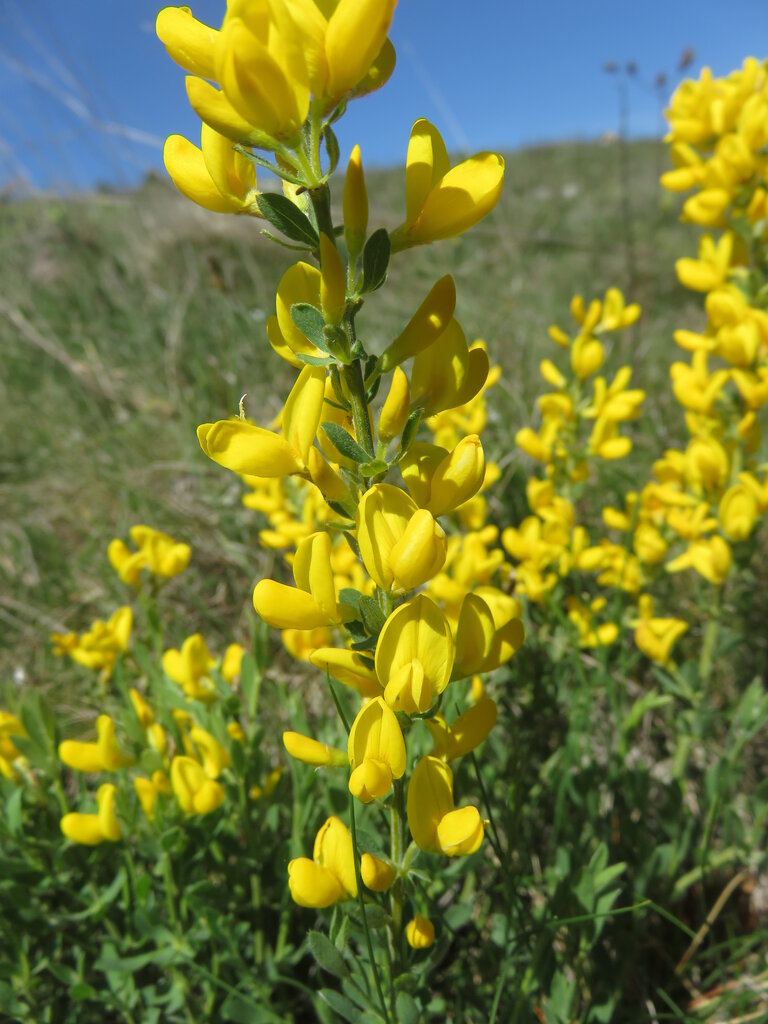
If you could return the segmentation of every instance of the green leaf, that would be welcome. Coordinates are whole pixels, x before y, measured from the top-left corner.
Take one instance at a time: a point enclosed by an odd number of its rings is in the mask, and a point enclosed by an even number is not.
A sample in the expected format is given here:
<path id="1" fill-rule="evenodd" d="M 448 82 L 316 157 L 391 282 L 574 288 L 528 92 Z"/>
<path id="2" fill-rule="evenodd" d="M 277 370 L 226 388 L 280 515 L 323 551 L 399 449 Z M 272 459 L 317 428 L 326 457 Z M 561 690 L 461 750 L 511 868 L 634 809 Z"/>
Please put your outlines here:
<path id="1" fill-rule="evenodd" d="M 417 434 L 423 411 L 418 407 L 409 414 L 402 432 L 401 439 L 400 455 L 402 456 L 406 454 Z"/>
<path id="2" fill-rule="evenodd" d="M 303 363 L 306 365 L 317 366 L 329 366 L 333 364 L 334 360 L 332 356 L 323 357 L 319 357 L 301 353 L 295 353 L 296 357 Z"/>
<path id="3" fill-rule="evenodd" d="M 340 154 L 338 139 L 329 124 L 325 124 L 322 133 L 322 137 L 325 143 L 329 161 L 328 175 L 332 174 L 338 165 Z"/>
<path id="4" fill-rule="evenodd" d="M 7 800 L 5 806 L 5 817 L 8 830 L 11 835 L 15 835 L 20 832 L 22 819 L 21 806 L 23 791 L 22 787 L 17 787 Z"/>
<path id="5" fill-rule="evenodd" d="M 414 998 L 409 993 L 401 991 L 397 996 L 396 1007 L 398 1024 L 419 1024 L 422 1014 L 421 1008 Z"/>
<path id="6" fill-rule="evenodd" d="M 386 621 L 386 618 L 377 601 L 366 595 L 361 595 L 359 601 L 359 607 L 360 611 L 366 631 L 370 634 L 376 636 L 380 633 Z"/>
<path id="7" fill-rule="evenodd" d="M 388 471 L 389 467 L 388 463 L 386 461 L 377 459 L 362 465 L 361 469 L 365 477 L 372 477 Z"/>
<path id="8" fill-rule="evenodd" d="M 352 1024 L 359 1024 L 360 1014 L 360 1010 L 348 998 L 337 991 L 330 989 L 321 989 L 318 994 L 323 1001 L 340 1017 Z"/>
<path id="9" fill-rule="evenodd" d="M 316 347 L 324 352 L 328 351 L 324 332 L 325 322 L 322 312 L 308 302 L 293 303 L 290 310 L 291 317 L 298 330 Z"/>
<path id="10" fill-rule="evenodd" d="M 384 228 L 380 228 L 371 235 L 366 242 L 363 253 L 363 292 L 373 292 L 382 286 L 386 279 L 391 250 L 388 232 Z"/>
<path id="11" fill-rule="evenodd" d="M 325 421 L 321 426 L 333 446 L 344 456 L 362 464 L 371 462 L 371 455 L 365 451 L 344 428 L 330 421 Z"/>
<path id="12" fill-rule="evenodd" d="M 339 590 L 339 602 L 346 605 L 356 610 L 359 608 L 360 602 L 362 595 L 356 589 L 346 587 Z"/>
<path id="13" fill-rule="evenodd" d="M 330 940 L 323 933 L 316 931 L 310 931 L 308 935 L 308 943 L 311 951 L 318 965 L 325 971 L 340 979 L 348 977 L 350 973 L 348 967 L 341 954 Z"/>
<path id="14" fill-rule="evenodd" d="M 652 690 L 636 700 L 621 725 L 622 732 L 628 734 L 638 726 L 648 712 L 671 703 L 673 698 L 668 695 L 660 695 L 656 690 Z"/>
<path id="15" fill-rule="evenodd" d="M 293 202 L 281 193 L 261 193 L 258 199 L 259 210 L 272 225 L 292 240 L 306 245 L 310 249 L 316 249 L 319 244 L 318 235 L 310 221 Z"/>
<path id="16" fill-rule="evenodd" d="M 242 658 L 240 673 L 240 685 L 251 719 L 255 716 L 258 704 L 258 698 L 261 679 L 261 675 L 257 670 L 254 658 L 250 653 L 246 652 Z"/>

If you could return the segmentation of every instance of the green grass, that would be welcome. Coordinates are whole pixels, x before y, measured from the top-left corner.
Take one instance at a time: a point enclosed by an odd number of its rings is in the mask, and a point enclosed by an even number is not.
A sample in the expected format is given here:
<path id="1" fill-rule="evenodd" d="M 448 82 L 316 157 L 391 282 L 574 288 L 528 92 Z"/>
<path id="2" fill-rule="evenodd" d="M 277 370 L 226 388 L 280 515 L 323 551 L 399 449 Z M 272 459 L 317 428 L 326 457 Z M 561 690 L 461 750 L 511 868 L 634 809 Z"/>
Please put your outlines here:
<path id="1" fill-rule="evenodd" d="M 292 376 L 266 343 L 264 320 L 273 311 L 275 287 L 292 256 L 260 236 L 258 221 L 210 214 L 189 204 L 164 180 L 149 180 L 139 191 L 2 203 L 0 207 L 0 350 L 5 368 L 0 389 L 0 495 L 6 527 L 0 537 L 0 679 L 21 667 L 32 685 L 67 692 L 70 670 L 47 652 L 46 636 L 52 627 L 78 628 L 122 602 L 124 591 L 105 560 L 107 542 L 141 520 L 193 543 L 193 568 L 172 586 L 185 597 L 179 608 L 178 636 L 197 629 L 222 642 L 245 631 L 251 584 L 263 568 L 251 515 L 239 506 L 240 485 L 201 456 L 195 437 L 196 424 L 233 413 L 243 392 L 249 414 L 262 422 L 277 413 Z M 372 296 L 359 321 L 372 348 L 379 348 L 399 330 L 439 274 L 450 264 L 458 285 L 458 315 L 469 337 L 483 337 L 504 370 L 503 382 L 492 395 L 489 438 L 508 470 L 517 464 L 513 434 L 531 415 L 538 387 L 538 360 L 552 348 L 545 331 L 553 320 L 568 325 L 568 301 L 575 290 L 596 296 L 612 285 L 629 288 L 618 172 L 620 155 L 616 145 L 557 145 L 509 155 L 504 196 L 492 216 L 466 237 L 405 254 L 392 262 L 391 286 Z M 671 403 L 666 374 L 672 329 L 699 319 L 698 304 L 676 284 L 672 261 L 695 245 L 691 232 L 677 224 L 673 203 L 656 185 L 663 158 L 660 143 L 635 143 L 630 148 L 635 278 L 631 296 L 647 310 L 639 326 L 624 338 L 622 356 L 638 364 L 637 381 L 648 390 L 654 415 L 645 419 L 651 432 Z M 404 207 L 402 172 L 370 173 L 371 225 L 395 226 Z M 660 449 L 659 438 L 648 436 L 648 458 Z"/>

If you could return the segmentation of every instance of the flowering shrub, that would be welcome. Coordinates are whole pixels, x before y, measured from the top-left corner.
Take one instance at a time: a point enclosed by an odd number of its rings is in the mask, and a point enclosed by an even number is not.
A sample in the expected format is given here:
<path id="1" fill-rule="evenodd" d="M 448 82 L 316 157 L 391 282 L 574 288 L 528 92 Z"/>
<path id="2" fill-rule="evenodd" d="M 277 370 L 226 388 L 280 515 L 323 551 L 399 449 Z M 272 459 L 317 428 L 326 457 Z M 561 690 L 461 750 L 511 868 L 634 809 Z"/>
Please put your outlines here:
<path id="1" fill-rule="evenodd" d="M 275 575 L 255 583 L 252 641 L 209 647 L 203 635 L 171 636 L 163 624 L 164 583 L 187 570 L 192 547 L 143 524 L 109 544 L 108 560 L 133 599 L 82 633 L 53 633 L 53 648 L 100 682 L 95 720 L 58 722 L 34 694 L 0 713 L 0 766 L 12 907 L 31 878 L 39 901 L 49 877 L 54 918 L 67 886 L 83 896 L 60 920 L 77 931 L 74 959 L 50 934 L 25 947 L 0 988 L 10 1014 L 38 1011 L 65 984 L 71 1020 L 79 1003 L 132 1020 L 424 1020 L 609 1020 L 629 1007 L 625 976 L 646 996 L 658 982 L 629 962 L 660 920 L 690 933 L 671 971 L 679 979 L 703 939 L 667 908 L 699 885 L 703 899 L 713 868 L 733 868 L 724 900 L 757 868 L 766 804 L 746 807 L 738 771 L 741 757 L 754 770 L 751 742 L 768 720 L 761 681 L 731 687 L 717 677 L 725 594 L 748 569 L 768 500 L 760 421 L 768 378 L 765 145 L 768 141 L 768 71 L 755 60 L 724 80 L 683 84 L 669 108 L 674 169 L 661 180 L 672 190 L 700 189 L 683 207 L 683 218 L 708 228 L 697 257 L 676 264 L 682 284 L 706 295 L 707 328 L 674 334 L 692 363 L 674 362 L 669 373 L 692 440 L 644 467 L 633 442 L 648 396 L 632 383 L 643 367 L 608 368 L 617 334 L 633 330 L 642 310 L 612 286 L 600 300 L 572 299 L 573 329 L 549 328 L 561 355 L 541 361 L 540 423 L 517 430 L 517 446 L 538 466 L 525 483 L 529 514 L 512 526 L 492 495 L 504 472 L 484 451 L 488 392 L 501 378 L 484 341 L 470 341 L 456 318 L 455 279 L 441 275 L 380 351 L 370 351 L 377 297 L 395 257 L 467 232 L 492 211 L 501 193 L 505 163 L 497 153 L 478 154 L 452 165 L 439 131 L 425 119 L 414 122 L 406 155 L 402 224 L 391 231 L 371 224 L 361 149 L 350 155 L 338 203 L 330 194 L 340 154 L 334 128 L 349 104 L 386 84 L 396 57 L 387 36 L 396 3 L 378 0 L 229 2 L 221 30 L 203 25 L 184 7 L 159 13 L 156 33 L 187 74 L 187 94 L 201 122 L 200 146 L 174 135 L 164 145 L 165 167 L 181 194 L 210 211 L 256 218 L 268 239 L 301 257 L 281 275 L 265 339 L 296 376 L 275 421 L 256 423 L 245 395 L 237 411 L 211 409 L 196 433 L 203 455 L 240 479 L 243 505 L 260 517 L 259 543 L 277 556 Z M 297 677 L 269 673 L 265 625 L 277 631 Z M 683 613 L 669 581 L 689 569 L 702 579 Z M 263 721 L 259 690 L 266 679 L 276 692 L 281 721 Z M 281 192 L 260 190 L 256 170 L 278 177 Z M 17 913 L 40 921 L 49 905 Z M 96 953 L 89 922 L 104 926 Z"/>

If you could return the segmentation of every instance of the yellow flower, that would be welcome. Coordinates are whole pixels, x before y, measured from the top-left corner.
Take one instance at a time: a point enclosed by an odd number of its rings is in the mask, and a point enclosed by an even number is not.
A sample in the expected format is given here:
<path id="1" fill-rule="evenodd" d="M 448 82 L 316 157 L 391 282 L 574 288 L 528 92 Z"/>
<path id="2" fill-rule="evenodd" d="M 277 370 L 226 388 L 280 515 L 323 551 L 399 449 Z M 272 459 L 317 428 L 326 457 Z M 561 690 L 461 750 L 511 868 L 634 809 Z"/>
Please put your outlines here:
<path id="1" fill-rule="evenodd" d="M 346 765 L 348 756 L 343 751 L 296 732 L 286 730 L 282 736 L 284 746 L 289 755 L 293 758 L 306 764 L 318 767 Z"/>
<path id="2" fill-rule="evenodd" d="M 674 573 L 691 567 L 711 583 L 718 586 L 724 582 L 728 575 L 732 562 L 732 554 L 729 544 L 721 537 L 716 535 L 707 539 L 695 540 L 690 542 L 686 551 L 666 565 L 667 571 Z"/>
<path id="3" fill-rule="evenodd" d="M 430 920 L 418 913 L 415 918 L 408 922 L 405 929 L 406 939 L 409 945 L 415 949 L 423 949 L 428 948 L 433 944 L 435 935 L 434 926 Z"/>
<path id="4" fill-rule="evenodd" d="M 394 709 L 408 713 L 425 712 L 449 683 L 454 659 L 454 643 L 448 623 L 438 606 L 426 595 L 420 594 L 401 605 L 389 616 L 380 634 L 376 650 L 375 665 L 378 678 L 384 688 L 385 701 Z"/>
<path id="5" fill-rule="evenodd" d="M 240 644 L 234 643 L 229 645 L 226 649 L 219 668 L 220 675 L 232 686 L 240 676 L 242 660 L 245 653 L 244 649 Z"/>
<path id="6" fill-rule="evenodd" d="M 231 140 L 204 123 L 201 128 L 201 144 L 200 149 L 181 135 L 171 135 L 165 140 L 163 159 L 167 171 L 177 189 L 195 203 L 213 212 L 226 213 L 244 213 L 260 216 L 255 165 L 247 156 L 235 150 Z"/>
<path id="7" fill-rule="evenodd" d="M 293 23 L 271 17 L 272 12 L 251 17 L 247 8 L 237 8 L 244 18 L 228 16 L 225 20 L 216 49 L 216 73 L 213 77 L 221 83 L 225 96 L 240 116 L 263 133 L 275 139 L 293 140 L 309 113 L 310 87 Z"/>
<path id="8" fill-rule="evenodd" d="M 155 816 L 155 808 L 159 790 L 153 779 L 142 777 L 136 777 L 133 781 L 135 790 L 145 815 L 149 821 L 153 821 Z"/>
<path id="9" fill-rule="evenodd" d="M 391 865 L 370 853 L 364 853 L 361 858 L 361 875 L 363 883 L 372 891 L 381 892 L 387 891 L 394 882 L 395 872 Z"/>
<path id="10" fill-rule="evenodd" d="M 524 640 L 524 628 L 519 618 L 511 617 L 503 621 L 498 621 L 489 605 L 478 594 L 468 593 L 462 603 L 455 635 L 456 652 L 452 678 L 459 679 L 494 670 L 514 655 Z"/>
<path id="11" fill-rule="evenodd" d="M 207 702 L 215 699 L 215 688 L 209 674 L 216 664 L 216 660 L 210 653 L 203 637 L 199 633 L 184 639 L 181 650 L 173 649 L 166 650 L 162 657 L 162 663 L 165 674 L 182 688 L 188 698 Z"/>
<path id="12" fill-rule="evenodd" d="M 145 698 L 141 695 L 137 689 L 131 688 L 129 691 L 129 695 L 141 727 L 145 729 L 155 721 L 154 713 Z"/>
<path id="13" fill-rule="evenodd" d="M 364 803 L 383 797 L 389 791 L 393 779 L 401 778 L 406 769 L 406 751 L 404 739 L 396 715 L 380 696 L 365 704 L 356 717 L 349 734 L 348 745 L 348 756 L 352 771 L 349 782 L 349 791 Z"/>
<path id="14" fill-rule="evenodd" d="M 218 808 L 225 799 L 225 792 L 222 786 L 210 777 L 197 760 L 187 756 L 175 756 L 171 763 L 171 784 L 183 813 L 204 815 L 212 812 Z"/>
<path id="15" fill-rule="evenodd" d="M 710 235 L 703 235 L 699 242 L 698 259 L 683 258 L 676 260 L 675 267 L 680 283 L 692 290 L 706 293 L 724 284 L 727 278 L 733 250 L 734 234 L 728 230 L 716 243 Z"/>
<path id="16" fill-rule="evenodd" d="M 445 533 L 429 511 L 422 509 L 401 489 L 389 484 L 376 484 L 367 491 L 359 502 L 357 516 L 357 539 L 362 560 L 370 576 L 384 590 L 400 592 L 418 587 L 433 577 L 440 569 L 445 561 L 446 549 Z"/>
<path id="17" fill-rule="evenodd" d="M 306 366 L 301 372 L 285 403 L 280 434 L 239 419 L 234 419 L 202 424 L 197 431 L 198 440 L 204 453 L 215 462 L 240 474 L 267 477 L 282 477 L 296 473 L 303 474 L 307 472 L 307 459 L 320 422 L 325 390 L 325 367 Z"/>
<path id="18" fill-rule="evenodd" d="M 79 771 L 87 772 L 114 771 L 126 765 L 133 763 L 133 759 L 123 753 L 118 746 L 115 736 L 115 723 L 108 715 L 100 715 L 96 721 L 97 742 L 85 742 L 66 740 L 61 742 L 58 749 L 60 760 L 69 767 Z"/>
<path id="19" fill-rule="evenodd" d="M 497 709 L 495 702 L 486 696 L 481 696 L 479 700 L 456 718 L 450 727 L 440 715 L 425 721 L 433 739 L 435 756 L 451 761 L 463 756 L 475 749 L 485 740 L 496 723 Z"/>
<path id="20" fill-rule="evenodd" d="M 118 654 L 127 648 L 132 628 L 132 609 L 128 606 L 123 606 L 116 611 L 107 622 L 95 619 L 89 630 L 78 636 L 76 633 L 64 634 L 52 633 L 51 638 L 54 644 L 54 654 L 67 654 L 77 663 L 92 669 L 100 669 L 102 681 L 108 679 L 112 672 Z"/>
<path id="21" fill-rule="evenodd" d="M 460 324 L 454 318 L 431 347 L 415 355 L 412 372 L 412 400 L 423 408 L 426 416 L 431 416 L 469 403 L 479 394 L 485 385 L 489 374 L 490 366 L 487 353 L 482 345 L 475 344 L 470 348 Z"/>
<path id="22" fill-rule="evenodd" d="M 269 579 L 261 580 L 254 589 L 253 602 L 257 614 L 273 628 L 285 629 L 293 628 L 306 630 L 324 626 L 338 624 L 342 621 L 342 610 L 337 601 L 336 590 L 331 563 L 331 541 L 328 534 L 320 532 L 312 535 L 299 542 L 294 559 L 293 570 L 296 587 L 291 587 Z"/>
<path id="23" fill-rule="evenodd" d="M 395 366 L 390 389 L 379 416 L 378 433 L 380 440 L 389 442 L 402 431 L 410 411 L 410 390 L 407 376 L 400 367 Z"/>
<path id="24" fill-rule="evenodd" d="M 451 168 L 444 142 L 436 128 L 425 119 L 420 119 L 412 127 L 406 162 L 406 218 L 402 225 L 391 234 L 392 249 L 396 252 L 417 244 L 424 244 L 452 237 L 469 229 L 491 211 L 500 197 L 504 174 L 504 161 L 500 155 L 493 153 L 480 153 Z"/>
<path id="25" fill-rule="evenodd" d="M 376 675 L 373 662 L 362 653 L 343 648 L 321 646 L 312 651 L 308 658 L 312 664 L 323 671 L 328 671 L 333 678 L 357 691 L 364 698 L 374 698 L 382 694 L 382 688 Z"/>
<path id="26" fill-rule="evenodd" d="M 454 280 L 450 275 L 446 275 L 437 281 L 401 333 L 395 340 L 391 342 L 379 359 L 377 366 L 380 372 L 385 373 L 406 360 L 428 349 L 436 342 L 451 323 L 456 301 L 456 293 Z"/>
<path id="27" fill-rule="evenodd" d="M 288 865 L 289 885 L 292 898 L 300 906 L 311 908 L 323 908 L 357 895 L 357 884 L 355 873 L 353 844 L 349 831 L 340 819 L 334 816 L 327 819 L 318 832 L 315 841 L 312 860 L 303 857 L 291 860 Z"/>
<path id="28" fill-rule="evenodd" d="M 754 492 L 747 487 L 743 482 L 728 489 L 721 499 L 718 510 L 718 516 L 724 533 L 733 541 L 745 540 L 751 533 L 758 518 L 758 505 Z"/>
<path id="29" fill-rule="evenodd" d="M 418 504 L 427 509 L 436 517 L 453 510 L 471 498 L 482 486 L 485 475 L 485 459 L 483 449 L 478 434 L 466 436 L 450 453 L 437 446 L 420 443 L 412 445 L 407 457 L 401 461 L 401 470 L 408 489 Z"/>
<path id="30" fill-rule="evenodd" d="M 663 666 L 669 663 L 672 645 L 689 629 L 688 624 L 682 620 L 671 617 L 653 617 L 653 601 L 650 595 L 641 595 L 639 602 L 640 619 L 635 623 L 635 641 L 639 649 L 651 660 Z"/>
<path id="31" fill-rule="evenodd" d="M 453 794 L 453 773 L 445 762 L 433 755 L 422 758 L 417 764 L 410 779 L 407 796 L 407 814 L 409 826 L 413 840 L 423 851 L 442 852 L 449 856 L 468 855 L 475 852 L 481 845 L 484 833 L 484 824 L 476 808 L 471 806 L 455 810 Z"/>
<path id="32" fill-rule="evenodd" d="M 198 726 L 194 726 L 189 733 L 191 741 L 195 744 L 205 772 L 208 777 L 212 779 L 218 778 L 222 771 L 231 765 L 231 759 L 229 753 L 210 733 Z"/>
<path id="33" fill-rule="evenodd" d="M 84 845 L 97 845 L 105 841 L 117 842 L 121 837 L 122 832 L 115 813 L 116 787 L 106 782 L 97 791 L 98 812 L 94 814 L 68 813 L 61 819 L 60 826 L 63 834 L 75 842 Z"/>

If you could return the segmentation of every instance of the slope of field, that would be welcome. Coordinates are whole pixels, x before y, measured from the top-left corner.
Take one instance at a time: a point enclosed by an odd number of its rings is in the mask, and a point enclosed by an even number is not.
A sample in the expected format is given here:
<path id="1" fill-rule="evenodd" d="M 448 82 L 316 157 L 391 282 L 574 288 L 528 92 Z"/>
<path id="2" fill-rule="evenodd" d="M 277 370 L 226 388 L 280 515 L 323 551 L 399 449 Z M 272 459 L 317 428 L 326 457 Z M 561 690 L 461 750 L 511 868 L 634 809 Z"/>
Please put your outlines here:
<path id="1" fill-rule="evenodd" d="M 183 593 L 185 610 L 173 626 L 180 639 L 189 631 L 227 631 L 227 639 L 246 633 L 251 582 L 266 567 L 257 549 L 254 516 L 241 507 L 238 481 L 203 458 L 194 435 L 196 424 L 232 414 L 244 392 L 249 416 L 265 423 L 278 411 L 292 376 L 266 343 L 265 318 L 273 311 L 275 288 L 292 255 L 259 236 L 260 222 L 206 213 L 180 197 L 166 181 L 152 180 L 131 194 L 105 192 L 75 199 L 40 198 L 0 204 L 0 353 L 4 368 L 0 385 L 0 505 L 0 680 L 25 678 L 48 689 L 67 685 L 68 668 L 49 654 L 47 636 L 52 628 L 80 629 L 125 601 L 124 590 L 106 560 L 106 544 L 136 522 L 146 522 L 193 544 L 193 568 L 169 588 Z M 640 325 L 624 335 L 620 357 L 636 366 L 636 382 L 647 389 L 654 415 L 645 418 L 648 460 L 683 429 L 678 413 L 669 419 L 668 371 L 674 326 L 700 324 L 699 303 L 676 283 L 674 259 L 695 249 L 695 232 L 677 223 L 678 202 L 657 186 L 665 158 L 660 143 L 636 143 L 629 146 L 629 188 L 622 197 L 619 146 L 615 145 L 561 145 L 510 154 L 504 196 L 492 215 L 468 236 L 402 255 L 393 262 L 390 285 L 370 298 L 357 322 L 374 352 L 400 329 L 437 277 L 450 269 L 458 284 L 458 316 L 469 338 L 483 337 L 505 374 L 490 398 L 489 451 L 514 475 L 514 432 L 531 417 L 539 384 L 537 364 L 552 346 L 545 330 L 552 321 L 569 328 L 568 300 L 575 291 L 591 297 L 616 284 L 645 308 Z M 404 205 L 402 171 L 369 174 L 372 226 L 396 226 Z M 507 488 L 509 519 L 520 514 L 519 492 Z"/>

